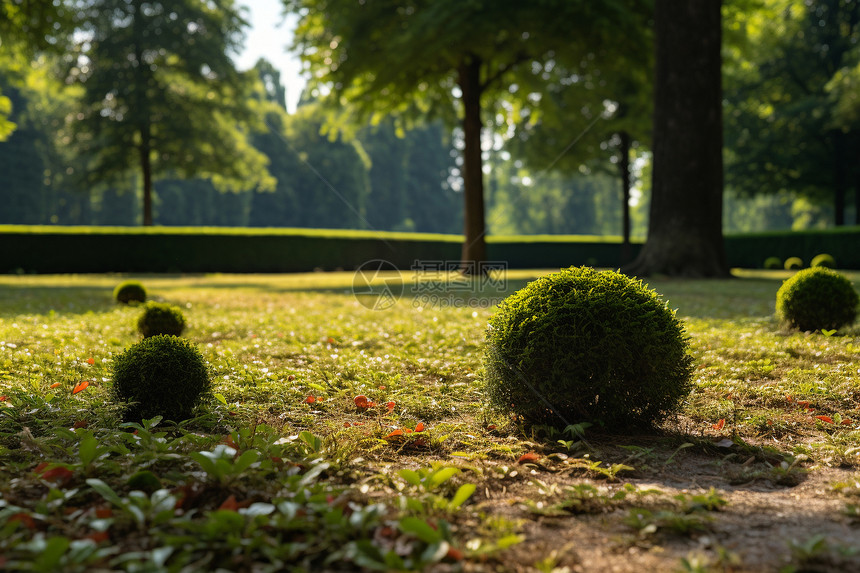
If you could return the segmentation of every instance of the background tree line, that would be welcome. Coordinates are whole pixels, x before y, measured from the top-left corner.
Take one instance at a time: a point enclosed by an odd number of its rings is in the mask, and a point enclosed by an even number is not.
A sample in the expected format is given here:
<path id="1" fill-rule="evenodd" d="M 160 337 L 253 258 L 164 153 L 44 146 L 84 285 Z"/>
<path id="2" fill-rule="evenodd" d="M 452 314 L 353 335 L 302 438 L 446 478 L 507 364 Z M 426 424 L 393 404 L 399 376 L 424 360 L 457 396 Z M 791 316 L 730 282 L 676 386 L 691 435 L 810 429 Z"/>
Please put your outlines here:
<path id="1" fill-rule="evenodd" d="M 319 91 L 309 90 L 296 113 L 286 114 L 278 71 L 263 60 L 249 73 L 238 73 L 228 58 L 241 44 L 245 23 L 234 2 L 156 2 L 105 0 L 44 3 L 0 0 L 0 171 L 0 223 L 136 225 L 143 221 L 148 199 L 154 224 L 358 228 L 456 233 L 463 231 L 465 131 L 439 99 L 458 87 L 431 65 L 421 74 L 441 78 L 436 88 L 420 87 L 410 99 L 393 94 L 361 125 L 332 129 L 345 118 L 334 114 Z M 587 14 L 594 22 L 565 46 L 555 35 L 570 37 L 570 31 L 546 27 L 534 9 L 521 25 L 547 30 L 537 43 L 530 29 L 508 29 L 513 4 L 499 2 L 483 5 L 481 33 L 497 44 L 500 60 L 485 72 L 494 92 L 484 93 L 484 126 L 480 151 L 488 232 L 620 234 L 624 215 L 619 166 L 629 162 L 633 174 L 631 212 L 633 236 L 645 237 L 650 193 L 650 63 L 647 58 L 630 67 L 631 56 L 610 44 L 588 43 L 613 26 L 603 18 L 623 18 L 639 43 L 648 41 L 652 25 L 647 3 L 606 3 L 607 9 Z M 726 165 L 723 228 L 729 232 L 814 227 L 857 222 L 858 176 L 860 98 L 856 97 L 860 66 L 857 4 L 847 0 L 727 0 L 723 7 L 723 95 Z M 347 29 L 378 13 L 352 13 L 352 3 L 329 3 L 330 29 Z M 449 54 L 453 69 L 485 57 L 450 29 L 438 40 L 466 50 Z M 326 37 L 318 20 L 300 27 L 296 48 L 307 50 Z M 413 25 L 415 38 L 439 16 L 452 17 L 440 3 L 423 21 L 406 20 L 407 11 L 390 25 Z M 389 48 L 403 52 L 403 66 L 432 58 L 402 40 Z M 346 54 L 333 48 L 309 58 L 309 69 L 332 69 L 330 57 Z M 343 72 L 360 83 L 345 84 L 347 95 L 360 102 L 364 69 Z M 284 4 L 301 14 L 316 5 L 311 0 Z M 531 34 L 529 43 L 509 41 L 513 32 Z M 149 175 L 136 158 L 151 157 Z M 116 78 L 136 88 L 116 90 Z M 373 47 L 351 42 L 353 52 Z M 146 105 L 130 104 L 144 93 Z"/>

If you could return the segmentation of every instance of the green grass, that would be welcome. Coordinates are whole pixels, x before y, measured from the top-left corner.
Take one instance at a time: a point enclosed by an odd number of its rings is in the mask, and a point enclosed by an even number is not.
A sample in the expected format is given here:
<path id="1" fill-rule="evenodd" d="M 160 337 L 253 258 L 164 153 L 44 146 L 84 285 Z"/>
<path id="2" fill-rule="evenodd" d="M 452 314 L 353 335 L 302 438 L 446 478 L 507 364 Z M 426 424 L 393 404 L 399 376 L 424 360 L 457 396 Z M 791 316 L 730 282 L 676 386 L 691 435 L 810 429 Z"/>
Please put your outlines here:
<path id="1" fill-rule="evenodd" d="M 710 492 L 702 476 L 719 476 L 718 488 L 753 482 L 778 487 L 801 482 L 809 472 L 858 471 L 860 464 L 860 342 L 856 328 L 834 334 L 781 332 L 773 316 L 774 295 L 788 272 L 768 270 L 725 281 L 650 281 L 685 321 L 697 365 L 694 390 L 681 413 L 658 432 L 643 436 L 618 436 L 592 426 L 583 436 L 538 429 L 526 432 L 510 421 L 485 414 L 481 388 L 481 358 L 485 326 L 497 293 L 460 291 L 458 297 L 481 305 L 438 308 L 409 296 L 417 284 L 430 285 L 449 276 L 402 277 L 404 295 L 394 307 L 376 312 L 352 296 L 352 273 L 282 275 L 138 276 L 152 298 L 181 306 L 189 323 L 185 336 L 198 344 L 212 372 L 213 394 L 196 418 L 178 425 L 164 421 L 136 427 L 123 426 L 111 401 L 111 360 L 139 338 L 135 324 L 141 308 L 114 304 L 110 292 L 124 276 L 0 276 L 0 432 L 0 568 L 42 571 L 164 571 L 224 569 L 240 571 L 347 569 L 418 570 L 436 567 L 512 570 L 550 561 L 523 548 L 552 536 L 540 514 L 599 529 L 627 548 L 665 544 L 668 535 L 694 538 L 720 520 L 721 511 L 690 509 Z M 855 480 L 841 476 L 821 499 L 856 508 Z M 511 271 L 506 278 L 509 293 L 542 271 Z M 686 553 L 665 553 L 674 568 Z M 360 408 L 355 397 L 364 396 L 376 405 Z M 638 495 L 660 481 L 654 496 Z M 691 484 L 684 491 L 666 475 Z"/>

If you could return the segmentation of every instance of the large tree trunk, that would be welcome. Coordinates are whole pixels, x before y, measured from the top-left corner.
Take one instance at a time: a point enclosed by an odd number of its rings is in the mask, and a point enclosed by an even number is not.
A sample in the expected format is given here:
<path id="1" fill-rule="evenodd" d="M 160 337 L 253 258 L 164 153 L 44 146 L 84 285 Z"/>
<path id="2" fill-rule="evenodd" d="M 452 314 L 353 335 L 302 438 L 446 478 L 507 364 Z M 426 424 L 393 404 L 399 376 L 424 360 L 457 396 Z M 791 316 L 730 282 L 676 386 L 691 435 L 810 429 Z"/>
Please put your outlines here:
<path id="1" fill-rule="evenodd" d="M 486 259 L 484 197 L 481 149 L 481 132 L 482 128 L 480 100 L 481 94 L 481 83 L 480 76 L 481 60 L 475 55 L 462 62 L 458 70 L 458 83 L 461 90 L 464 109 L 463 127 L 464 137 L 463 166 L 464 192 L 464 241 L 461 258 L 461 271 L 467 274 L 473 274 L 482 271 L 481 265 Z"/>
<path id="2" fill-rule="evenodd" d="M 143 226 L 153 226 L 152 203 L 152 171 L 150 141 L 148 130 L 141 134 L 142 141 L 139 148 L 140 164 L 143 180 Z"/>
<path id="3" fill-rule="evenodd" d="M 833 131 L 834 155 L 834 222 L 835 226 L 843 226 L 845 222 L 847 175 L 848 165 L 845 150 L 845 135 L 840 131 Z"/>
<path id="4" fill-rule="evenodd" d="M 620 141 L 619 150 L 619 168 L 622 186 L 622 244 L 620 265 L 625 265 L 630 263 L 631 246 L 630 241 L 631 228 L 630 213 L 630 157 L 631 139 L 630 134 L 622 130 L 619 134 Z"/>
<path id="5" fill-rule="evenodd" d="M 655 104 L 654 112 L 652 197 L 647 240 L 637 259 L 623 270 L 629 274 L 642 276 L 660 273 L 672 276 L 723 277 L 730 275 L 722 235 L 722 199 L 723 185 L 722 162 L 721 65 L 721 2 L 716 0 L 695 0 L 684 2 L 673 0 L 655 0 L 656 59 Z"/>

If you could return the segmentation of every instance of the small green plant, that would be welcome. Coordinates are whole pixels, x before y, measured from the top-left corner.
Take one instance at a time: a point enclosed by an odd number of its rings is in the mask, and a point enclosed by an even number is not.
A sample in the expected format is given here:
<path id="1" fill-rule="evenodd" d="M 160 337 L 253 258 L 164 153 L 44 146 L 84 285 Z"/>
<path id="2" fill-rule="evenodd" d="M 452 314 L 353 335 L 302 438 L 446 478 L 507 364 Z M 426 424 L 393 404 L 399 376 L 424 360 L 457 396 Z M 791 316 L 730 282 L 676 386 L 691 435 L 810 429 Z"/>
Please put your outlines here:
<path id="1" fill-rule="evenodd" d="M 785 260 L 784 265 L 784 270 L 797 270 L 802 269 L 804 265 L 802 259 L 798 257 L 790 257 Z"/>
<path id="2" fill-rule="evenodd" d="M 850 280 L 837 272 L 824 267 L 814 267 L 800 271 L 783 283 L 776 295 L 776 309 L 778 317 L 788 326 L 803 331 L 810 331 L 840 328 L 852 324 L 856 317 L 859 298 Z"/>
<path id="3" fill-rule="evenodd" d="M 643 426 L 655 423 L 677 409 L 691 387 L 692 358 L 688 353 L 688 338 L 681 323 L 658 294 L 639 281 L 616 272 L 573 267 L 539 278 L 503 301 L 489 323 L 484 361 L 486 373 L 485 380 L 490 408 L 515 414 L 530 425 L 546 424 L 564 428 L 571 419 L 601 423 L 608 428 Z"/>
<path id="4" fill-rule="evenodd" d="M 146 301 L 147 295 L 146 289 L 140 282 L 132 280 L 122 282 L 116 286 L 113 292 L 113 296 L 116 301 L 123 304 L 142 303 Z"/>
<path id="5" fill-rule="evenodd" d="M 783 269 L 783 261 L 778 257 L 769 257 L 765 259 L 763 264 L 763 268 L 771 270 L 779 269 Z"/>
<path id="6" fill-rule="evenodd" d="M 810 264 L 811 267 L 825 267 L 833 269 L 836 268 L 836 262 L 833 256 L 823 253 L 815 256 L 812 260 Z"/>
<path id="7" fill-rule="evenodd" d="M 137 421 L 158 416 L 175 421 L 187 419 L 196 405 L 200 403 L 203 394 L 209 390 L 210 384 L 206 363 L 195 345 L 182 338 L 166 335 L 155 335 L 137 343 L 115 358 L 113 368 L 113 383 L 114 397 L 124 406 L 124 416 L 127 421 Z"/>
<path id="8" fill-rule="evenodd" d="M 141 335 L 145 338 L 161 334 L 177 336 L 180 336 L 186 327 L 186 320 L 181 310 L 177 307 L 168 303 L 148 302 L 138 320 L 137 327 Z"/>

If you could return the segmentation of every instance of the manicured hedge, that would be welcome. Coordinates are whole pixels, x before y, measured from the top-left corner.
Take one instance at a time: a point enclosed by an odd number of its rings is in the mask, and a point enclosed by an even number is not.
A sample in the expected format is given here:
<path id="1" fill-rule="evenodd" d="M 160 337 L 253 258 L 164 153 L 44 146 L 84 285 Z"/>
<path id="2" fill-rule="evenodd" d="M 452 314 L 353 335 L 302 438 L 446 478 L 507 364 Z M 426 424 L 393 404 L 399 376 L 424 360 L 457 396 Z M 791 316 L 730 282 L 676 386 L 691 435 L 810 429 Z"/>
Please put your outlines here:
<path id="1" fill-rule="evenodd" d="M 410 269 L 414 261 L 459 261 L 462 238 L 450 235 L 361 231 L 298 229 L 262 229 L 158 227 L 148 228 L 102 227 L 0 226 L 0 272 L 71 273 L 110 272 L 301 272 L 316 270 L 355 269 L 369 260 L 383 259 L 402 269 Z M 586 264 L 616 268 L 620 263 L 621 241 L 596 237 L 568 237 L 537 236 L 528 237 L 492 238 L 488 240 L 488 258 L 508 262 L 510 268 L 563 267 Z"/>
<path id="2" fill-rule="evenodd" d="M 77 227 L 0 225 L 0 273 L 179 272 L 303 272 L 315 270 L 355 269 L 369 260 L 384 259 L 401 269 L 410 269 L 414 261 L 458 261 L 463 238 L 452 235 L 340 230 L 177 227 Z M 624 263 L 620 238 L 613 237 L 537 235 L 532 236 L 488 237 L 488 259 L 495 261 L 506 261 L 509 268 L 564 268 L 581 265 L 617 268 Z M 796 232 L 780 232 L 727 236 L 725 242 L 729 264 L 734 267 L 759 268 L 768 257 L 778 257 L 783 260 L 796 255 L 807 262 L 820 253 L 830 253 L 841 269 L 860 269 L 860 227 Z M 642 245 L 638 241 L 630 246 L 629 260 L 636 256 Z"/>
<path id="3" fill-rule="evenodd" d="M 727 256 L 731 267 L 760 268 L 767 257 L 777 257 L 784 261 L 790 257 L 798 257 L 804 261 L 810 261 L 817 255 L 824 253 L 832 255 L 839 269 L 860 269 L 860 225 L 829 229 L 803 231 L 759 233 L 740 235 L 730 235 L 725 238 Z"/>

